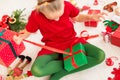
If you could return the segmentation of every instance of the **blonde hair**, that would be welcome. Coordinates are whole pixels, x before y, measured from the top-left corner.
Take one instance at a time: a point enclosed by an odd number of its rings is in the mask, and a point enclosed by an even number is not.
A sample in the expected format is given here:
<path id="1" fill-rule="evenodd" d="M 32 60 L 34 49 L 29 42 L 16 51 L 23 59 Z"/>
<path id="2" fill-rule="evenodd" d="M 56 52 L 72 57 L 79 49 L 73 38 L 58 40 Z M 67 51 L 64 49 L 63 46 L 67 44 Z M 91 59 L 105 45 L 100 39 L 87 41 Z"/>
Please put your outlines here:
<path id="1" fill-rule="evenodd" d="M 60 10 L 62 6 L 64 0 L 38 0 L 38 5 L 37 3 L 36 10 L 39 12 L 54 12 Z"/>

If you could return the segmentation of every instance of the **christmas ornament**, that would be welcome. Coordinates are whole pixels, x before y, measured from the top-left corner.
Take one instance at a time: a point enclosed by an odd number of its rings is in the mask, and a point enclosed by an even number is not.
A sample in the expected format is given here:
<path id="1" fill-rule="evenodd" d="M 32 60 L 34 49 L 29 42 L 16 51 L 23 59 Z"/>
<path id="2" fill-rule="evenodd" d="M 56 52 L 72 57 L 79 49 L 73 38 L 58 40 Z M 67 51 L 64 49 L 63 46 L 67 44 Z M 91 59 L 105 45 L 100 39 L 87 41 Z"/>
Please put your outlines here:
<path id="1" fill-rule="evenodd" d="M 2 27 L 8 29 L 9 27 L 9 25 L 7 23 L 10 17 L 8 16 L 10 15 L 4 15 L 3 14 L 2 19 L 0 22 L 0 27 Z"/>
<path id="2" fill-rule="evenodd" d="M 18 10 L 13 11 L 11 16 L 7 15 L 3 15 L 1 20 L 0 23 L 0 27 L 2 27 L 6 29 L 9 29 L 16 32 L 20 32 L 19 31 L 24 29 L 26 24 L 25 19 L 23 16 L 26 16 L 22 14 L 25 9 L 22 10 L 20 9 Z"/>
<path id="3" fill-rule="evenodd" d="M 10 25 L 10 30 L 17 32 L 19 32 L 19 31 L 24 29 L 26 24 L 26 21 L 24 17 L 25 15 L 22 14 L 25 9 L 21 10 L 22 9 L 18 9 L 14 11 L 13 11 L 10 18 L 8 22 L 9 27 Z"/>
<path id="4" fill-rule="evenodd" d="M 114 58 L 116 60 L 118 60 L 118 58 L 114 56 L 107 58 L 106 61 L 105 61 L 107 66 L 113 66 L 114 65 L 114 61 L 111 59 Z"/>
<path id="5" fill-rule="evenodd" d="M 94 0 L 93 6 L 94 5 L 98 5 L 98 0 Z"/>

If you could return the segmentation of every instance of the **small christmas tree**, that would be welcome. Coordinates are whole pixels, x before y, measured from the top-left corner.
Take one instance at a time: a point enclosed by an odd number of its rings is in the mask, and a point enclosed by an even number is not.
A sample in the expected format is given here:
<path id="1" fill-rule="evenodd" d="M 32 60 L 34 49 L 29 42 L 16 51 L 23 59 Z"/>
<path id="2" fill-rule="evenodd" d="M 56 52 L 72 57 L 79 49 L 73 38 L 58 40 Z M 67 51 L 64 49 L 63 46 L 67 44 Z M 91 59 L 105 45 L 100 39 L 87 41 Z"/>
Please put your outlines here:
<path id="1" fill-rule="evenodd" d="M 18 9 L 14 11 L 13 11 L 11 16 L 8 22 L 8 25 L 11 27 L 9 29 L 16 32 L 20 32 L 19 31 L 24 29 L 26 24 L 24 16 L 26 16 L 22 14 L 25 9 L 21 10 L 22 9 Z"/>

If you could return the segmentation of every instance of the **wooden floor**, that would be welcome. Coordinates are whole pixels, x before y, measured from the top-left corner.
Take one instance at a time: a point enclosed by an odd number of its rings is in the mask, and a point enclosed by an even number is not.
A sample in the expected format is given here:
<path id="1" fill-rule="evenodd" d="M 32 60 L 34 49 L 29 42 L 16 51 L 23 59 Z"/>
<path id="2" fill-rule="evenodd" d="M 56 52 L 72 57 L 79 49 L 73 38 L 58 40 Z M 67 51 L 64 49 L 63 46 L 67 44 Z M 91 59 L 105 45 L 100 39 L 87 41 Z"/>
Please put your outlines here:
<path id="1" fill-rule="evenodd" d="M 112 66 L 107 66 L 105 61 L 104 61 L 100 64 L 96 66 L 89 69 L 72 74 L 66 76 L 60 79 L 61 80 L 107 80 L 108 77 L 112 77 L 115 76 L 111 74 L 112 69 L 115 67 L 117 68 L 119 66 L 120 60 L 120 47 L 118 47 L 114 45 L 113 45 L 109 42 L 104 42 L 101 33 L 105 28 L 105 25 L 104 27 L 103 22 L 99 22 L 97 27 L 96 28 L 94 27 L 88 27 L 84 26 L 84 23 L 75 23 L 74 26 L 75 24 L 75 29 L 77 33 L 77 36 L 79 36 L 80 32 L 83 30 L 87 30 L 90 35 L 98 34 L 100 36 L 92 39 L 89 39 L 88 42 L 104 50 L 106 55 L 106 59 L 105 60 L 110 57 L 114 57 L 113 56 L 118 58 L 118 60 L 117 60 L 114 58 L 111 59 L 114 61 L 114 65 Z M 24 73 L 28 70 L 30 70 L 31 66 L 34 61 L 37 54 L 40 49 L 40 48 L 31 44 L 24 42 L 24 43 L 26 47 L 25 51 L 22 54 L 26 55 L 31 56 L 33 60 L 32 59 L 32 63 L 25 67 L 24 72 L 22 73 Z M 41 42 L 39 42 L 42 37 L 41 36 L 39 33 L 40 32 L 37 32 L 33 34 L 28 38 L 26 39 L 39 43 Z M 104 5 L 108 3 L 108 2 L 110 3 L 112 1 L 112 2 L 115 0 L 99 0 L 97 1 L 101 1 L 100 2 L 98 6 L 93 6 L 92 4 L 91 8 L 97 9 L 101 9 L 102 10 L 101 4 L 102 6 Z M 46 77 L 37 78 L 32 76 L 23 80 L 48 80 L 49 76 L 44 76 Z M 7 73 L 7 68 L 3 66 L 0 65 L 0 75 L 4 76 L 5 77 Z M 75 0 L 79 3 L 77 4 L 82 4 L 81 6 L 85 5 L 83 4 L 91 5 L 92 2 L 89 2 L 85 0 Z M 8 9 L 5 7 L 5 5 L 8 6 L 5 4 L 7 2 L 7 5 L 9 1 L 5 0 L 4 0 L 2 6 L 6 8 L 4 9 Z M 107 17 L 105 18 L 109 19 L 111 15 L 115 14 L 113 13 L 109 13 Z M 11 67 L 13 67 L 17 61 L 17 58 L 11 65 Z M 0 7 L 0 13 L 1 13 L 0 15 L 5 14 L 5 10 L 2 12 Z M 18 0 L 9 0 L 12 1 L 14 2 L 12 3 L 15 3 L 14 1 L 16 1 L 16 2 L 16 4 Z M 25 0 L 29 2 L 33 0 L 31 0 Z M 33 5 L 33 3 L 31 4 L 32 6 L 36 3 L 34 2 L 36 1 L 32 1 L 35 3 Z M 82 13 L 84 13 L 88 12 L 86 11 L 84 12 Z M 0 5 L 1 3 L 2 3 L 1 1 Z M 1 5 L 0 6 L 1 8 Z M 31 10 L 31 7 L 30 8 Z"/>

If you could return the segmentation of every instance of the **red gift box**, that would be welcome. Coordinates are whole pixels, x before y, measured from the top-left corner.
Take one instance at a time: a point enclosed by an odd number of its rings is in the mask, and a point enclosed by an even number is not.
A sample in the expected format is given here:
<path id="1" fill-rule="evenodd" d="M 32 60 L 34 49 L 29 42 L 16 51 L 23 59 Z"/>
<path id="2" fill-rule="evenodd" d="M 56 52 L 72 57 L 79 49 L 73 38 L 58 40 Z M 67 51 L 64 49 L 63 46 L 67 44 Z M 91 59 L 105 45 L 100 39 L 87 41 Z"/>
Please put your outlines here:
<path id="1" fill-rule="evenodd" d="M 89 21 L 84 22 L 84 25 L 88 27 L 97 27 L 98 22 L 93 20 Z M 92 9 L 88 11 L 88 14 L 96 14 L 100 13 L 100 10 L 94 10 Z"/>
<path id="2" fill-rule="evenodd" d="M 111 43 L 115 45 L 120 47 L 120 27 L 118 27 L 111 36 Z"/>
<path id="3" fill-rule="evenodd" d="M 20 56 L 20 54 L 25 48 L 24 44 L 23 43 L 23 42 L 20 44 L 19 45 L 14 42 L 13 39 L 13 37 L 16 33 L 17 35 L 17 33 L 10 30 L 5 30 L 4 28 L 0 28 L 0 64 L 3 65 L 7 67 L 16 59 L 19 54 Z"/>

